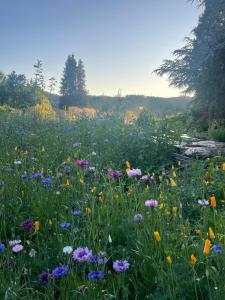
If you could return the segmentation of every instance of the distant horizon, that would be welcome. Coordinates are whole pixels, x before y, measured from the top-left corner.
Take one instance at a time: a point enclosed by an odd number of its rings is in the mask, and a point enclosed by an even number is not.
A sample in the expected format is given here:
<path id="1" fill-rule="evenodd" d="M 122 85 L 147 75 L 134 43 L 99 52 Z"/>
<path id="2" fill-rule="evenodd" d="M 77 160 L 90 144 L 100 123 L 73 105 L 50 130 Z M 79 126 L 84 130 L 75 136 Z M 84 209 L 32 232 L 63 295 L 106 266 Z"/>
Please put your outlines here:
<path id="1" fill-rule="evenodd" d="M 185 36 L 189 36 L 192 30 L 196 25 L 202 10 L 184 0 L 174 0 L 166 2 L 162 0 L 155 1 L 151 0 L 143 0 L 138 2 L 134 0 L 116 0 L 112 2 L 100 0 L 70 0 L 66 3 L 61 0 L 31 1 L 25 0 L 21 1 L 13 0 L 8 1 L 0 0 L 0 32 L 2 45 L 0 52 L 1 63 L 0 68 L 6 74 L 14 70 L 20 74 L 25 74 L 27 78 L 32 78 L 34 73 L 33 66 L 38 58 L 42 60 L 45 78 L 56 77 L 59 83 L 67 55 L 74 53 L 76 59 L 83 59 L 87 77 L 87 88 L 90 94 L 114 96 L 121 90 L 123 95 L 132 94 L 138 94 L 156 97 L 178 97 L 182 94 L 180 90 L 170 87 L 166 78 L 160 78 L 151 72 L 161 64 L 164 59 L 171 58 L 171 53 L 176 49 L 182 46 Z M 56 93 L 60 88 L 58 82 Z"/>

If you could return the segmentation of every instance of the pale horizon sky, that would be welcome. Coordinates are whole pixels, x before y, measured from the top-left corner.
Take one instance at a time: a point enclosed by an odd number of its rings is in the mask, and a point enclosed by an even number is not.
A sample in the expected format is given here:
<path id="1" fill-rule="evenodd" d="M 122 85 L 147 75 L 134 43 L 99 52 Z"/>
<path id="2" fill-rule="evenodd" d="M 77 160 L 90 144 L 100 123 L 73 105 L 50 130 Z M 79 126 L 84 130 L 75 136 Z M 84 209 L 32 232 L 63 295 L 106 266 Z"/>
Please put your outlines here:
<path id="1" fill-rule="evenodd" d="M 158 77 L 151 72 L 160 65 L 164 59 L 170 58 L 173 51 L 183 45 L 184 37 L 190 35 L 191 30 L 196 26 L 201 10 L 185 0 L 56 0 L 0 0 L 0 34 L 1 38 L 0 57 L 0 70 L 7 74 L 13 70 L 32 78 L 34 71 L 33 66 L 38 58 L 43 61 L 45 79 L 53 76 L 60 80 L 67 55 L 73 53 L 77 59 L 81 58 L 85 66 L 87 78 L 87 87 L 91 95 L 116 95 L 121 88 L 122 95 L 133 94 L 140 94 L 165 97 L 179 96 L 180 91 L 169 87 L 166 79 Z"/>

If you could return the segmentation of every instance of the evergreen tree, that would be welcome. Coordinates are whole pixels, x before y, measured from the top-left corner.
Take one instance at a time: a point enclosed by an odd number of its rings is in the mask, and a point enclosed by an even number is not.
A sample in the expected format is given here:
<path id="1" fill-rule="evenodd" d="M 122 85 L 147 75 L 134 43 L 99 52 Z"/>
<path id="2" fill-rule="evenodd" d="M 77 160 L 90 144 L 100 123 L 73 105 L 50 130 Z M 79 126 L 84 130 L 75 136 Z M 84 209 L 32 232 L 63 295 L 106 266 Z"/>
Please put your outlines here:
<path id="1" fill-rule="evenodd" d="M 181 89 L 187 93 L 194 93 L 194 100 L 192 106 L 192 110 L 196 120 L 202 119 L 203 122 L 211 120 L 220 120 L 225 121 L 225 0 L 199 0 L 198 2 L 204 6 L 204 11 L 197 26 L 193 31 L 193 38 L 186 38 L 186 42 L 183 48 L 174 51 L 174 60 L 165 60 L 163 64 L 155 72 L 161 76 L 165 74 L 168 76 L 170 84 Z"/>
<path id="2" fill-rule="evenodd" d="M 41 60 L 37 60 L 37 62 L 34 66 L 35 70 L 35 74 L 34 72 L 35 78 L 34 82 L 36 86 L 37 87 L 38 87 L 43 90 L 45 89 L 45 82 L 43 72 L 43 64 Z"/>
<path id="3" fill-rule="evenodd" d="M 52 76 L 49 80 L 49 91 L 51 95 L 52 93 L 55 89 L 57 82 L 57 80 L 53 77 Z"/>
<path id="4" fill-rule="evenodd" d="M 84 67 L 83 62 L 81 59 L 79 59 L 77 69 L 77 101 L 81 107 L 86 105 L 87 94 L 86 87 L 86 76 Z"/>

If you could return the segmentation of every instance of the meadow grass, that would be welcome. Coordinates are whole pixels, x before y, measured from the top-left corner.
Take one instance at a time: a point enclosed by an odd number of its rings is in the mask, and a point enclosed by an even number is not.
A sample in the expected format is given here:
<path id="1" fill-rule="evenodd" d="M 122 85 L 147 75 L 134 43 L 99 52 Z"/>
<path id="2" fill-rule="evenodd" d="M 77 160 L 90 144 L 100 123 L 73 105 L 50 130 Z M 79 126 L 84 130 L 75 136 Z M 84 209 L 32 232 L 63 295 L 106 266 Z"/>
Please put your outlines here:
<path id="1" fill-rule="evenodd" d="M 81 118 L 72 123 L 60 120 L 43 120 L 25 115 L 2 113 L 0 117 L 0 144 L 1 148 L 0 169 L 0 299 L 164 299 L 225 299 L 225 257 L 224 250 L 225 214 L 224 210 L 225 200 L 225 160 L 221 157 L 200 161 L 195 160 L 187 169 L 173 161 L 174 145 L 180 131 L 166 120 L 156 120 L 149 116 L 140 117 L 134 124 L 124 124 L 123 119 L 115 116 L 97 116 L 91 119 Z M 86 247 L 92 251 L 92 256 L 80 261 L 73 252 L 80 247 Z M 124 262 L 120 270 L 113 264 L 118 260 Z"/>

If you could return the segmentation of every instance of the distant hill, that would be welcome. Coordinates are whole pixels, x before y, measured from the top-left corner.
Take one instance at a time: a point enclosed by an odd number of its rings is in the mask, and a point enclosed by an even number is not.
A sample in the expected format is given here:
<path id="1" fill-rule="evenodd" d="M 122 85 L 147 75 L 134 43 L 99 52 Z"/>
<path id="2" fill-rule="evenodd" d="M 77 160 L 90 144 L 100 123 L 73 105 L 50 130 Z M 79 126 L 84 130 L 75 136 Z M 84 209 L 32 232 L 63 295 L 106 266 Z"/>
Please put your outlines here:
<path id="1" fill-rule="evenodd" d="M 193 98 L 187 97 L 176 97 L 166 98 L 154 97 L 138 95 L 129 95 L 124 97 L 114 96 L 93 96 L 89 95 L 88 98 L 88 107 L 92 107 L 101 112 L 118 112 L 135 111 L 145 109 L 151 112 L 156 115 L 169 115 L 182 112 L 186 112 L 188 110 L 188 106 Z M 47 94 L 50 99 L 52 103 L 53 107 L 57 108 L 59 100 L 59 96 L 55 94 L 51 94 L 47 93 Z"/>

